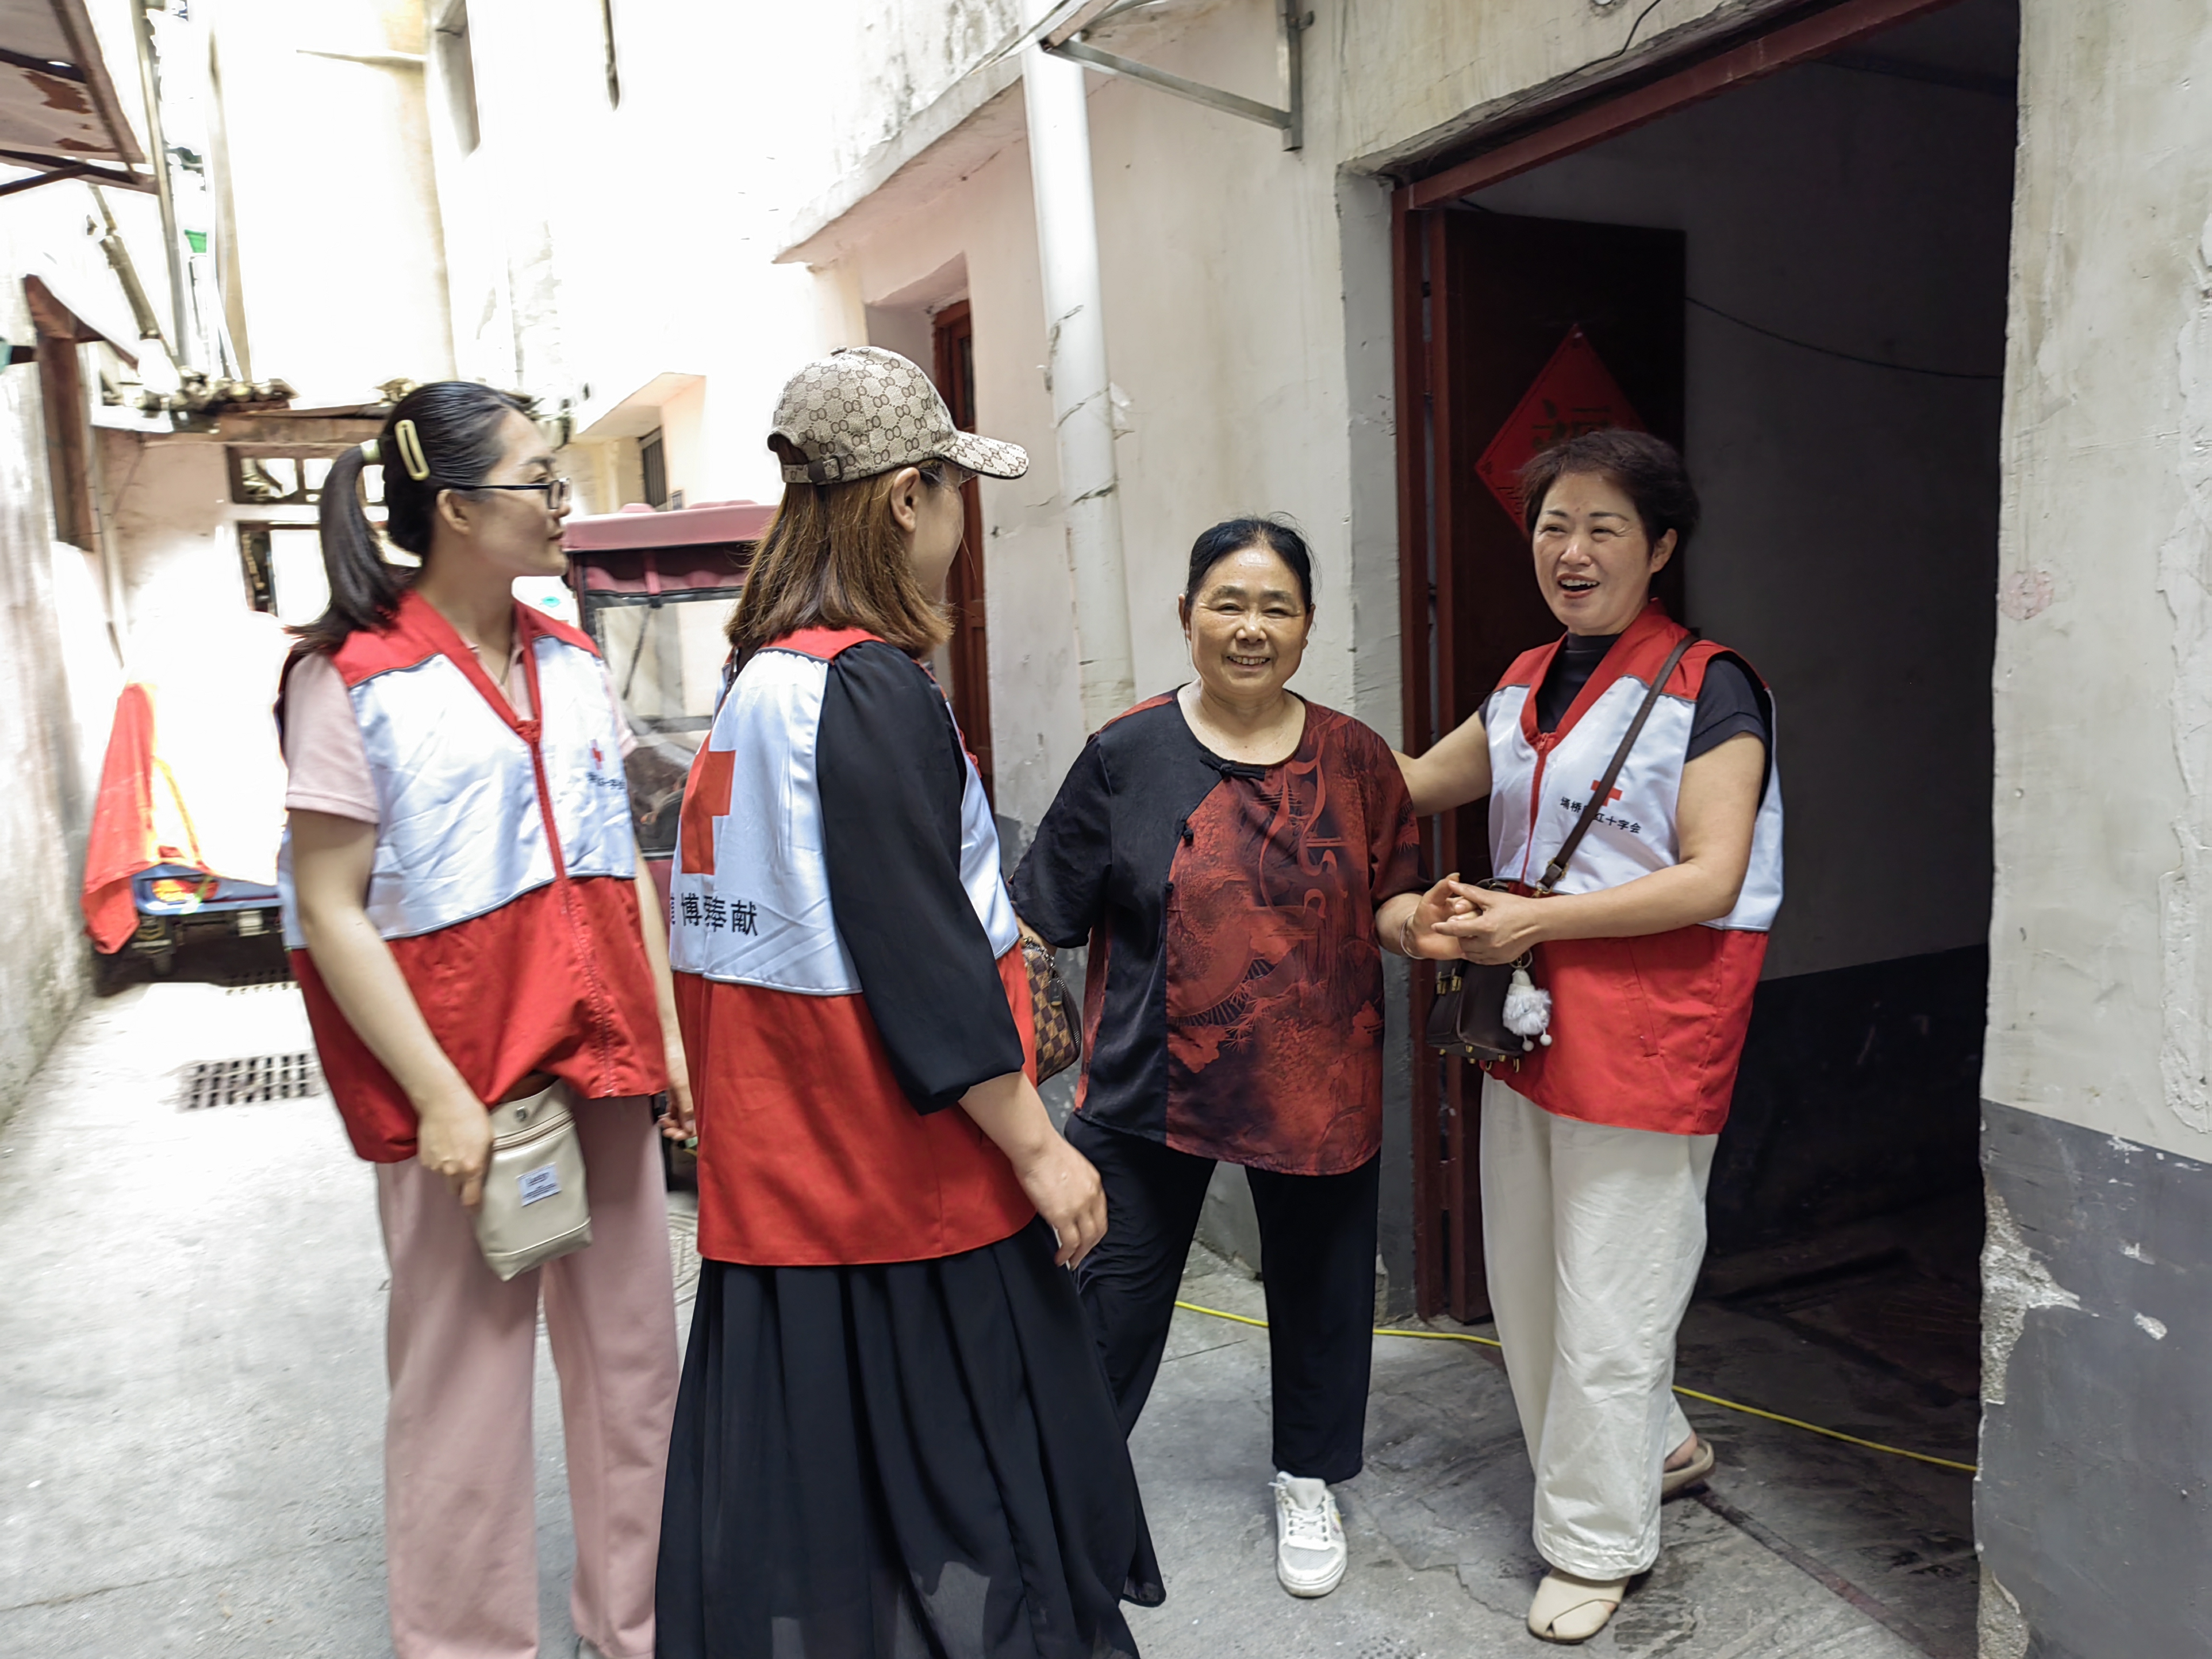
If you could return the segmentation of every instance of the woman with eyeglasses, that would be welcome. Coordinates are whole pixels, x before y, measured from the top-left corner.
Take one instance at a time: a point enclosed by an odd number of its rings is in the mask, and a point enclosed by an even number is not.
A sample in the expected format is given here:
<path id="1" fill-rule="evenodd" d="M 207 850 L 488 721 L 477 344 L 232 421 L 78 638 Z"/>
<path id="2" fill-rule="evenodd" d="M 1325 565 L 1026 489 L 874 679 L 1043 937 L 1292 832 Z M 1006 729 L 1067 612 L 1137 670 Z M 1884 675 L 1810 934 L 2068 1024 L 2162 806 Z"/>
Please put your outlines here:
<path id="1" fill-rule="evenodd" d="M 678 1362 L 663 1180 L 649 1097 L 669 1091 L 663 1133 L 689 1136 L 690 1106 L 659 904 L 641 902 L 623 763 L 630 741 L 599 653 L 583 635 L 514 599 L 516 579 L 560 574 L 568 489 L 539 429 L 514 397 L 453 380 L 420 386 L 397 404 L 379 438 L 335 461 L 322 491 L 321 531 L 331 599 L 289 662 L 278 713 L 290 772 L 282 880 L 286 933 L 327 1080 L 356 1150 L 373 1164 L 389 1265 L 386 1532 L 391 1628 L 396 1659 L 532 1659 L 539 1651 L 531 1402 L 540 1300 L 560 1382 L 577 1553 L 570 1607 L 586 1654 L 641 1659 L 654 1651 L 653 1572 Z M 502 1280 L 488 1265 L 473 1231 L 492 1147 L 489 1108 L 533 1094 L 561 1084 L 586 1166 L 589 1245 Z M 361 505 L 360 474 L 381 464 L 389 544 L 419 561 L 412 568 L 391 560 Z"/>
<path id="2" fill-rule="evenodd" d="M 1292 1596 L 1320 1597 L 1340 1583 L 1349 1556 L 1331 1486 L 1360 1472 L 1371 1351 L 1382 1101 L 1382 954 L 1456 954 L 1459 941 L 1434 933 L 1449 897 L 1419 891 L 1418 829 L 1386 741 L 1362 723 L 1290 692 L 1314 624 L 1312 556 L 1297 531 L 1274 519 L 1237 519 L 1197 538 L 1178 610 L 1195 678 L 1119 715 L 1091 739 L 1048 811 L 1012 884 L 1022 922 L 1056 948 L 1089 943 L 1085 1078 L 1067 1139 L 1099 1170 L 1113 1225 L 1078 1275 L 1125 1432 L 1133 1430 L 1159 1368 L 1186 1256 L 1216 1163 L 1243 1165 L 1258 1214 L 1270 1330 L 1277 1577 Z"/>

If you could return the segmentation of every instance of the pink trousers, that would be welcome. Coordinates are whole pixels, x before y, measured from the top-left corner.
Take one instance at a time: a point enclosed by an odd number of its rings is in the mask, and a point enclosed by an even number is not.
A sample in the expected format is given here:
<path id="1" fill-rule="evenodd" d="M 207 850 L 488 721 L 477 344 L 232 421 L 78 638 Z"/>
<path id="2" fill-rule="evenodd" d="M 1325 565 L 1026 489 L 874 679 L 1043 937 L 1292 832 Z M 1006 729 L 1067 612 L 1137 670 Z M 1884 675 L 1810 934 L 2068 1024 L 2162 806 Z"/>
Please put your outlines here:
<path id="1" fill-rule="evenodd" d="M 610 1659 L 646 1659 L 653 1652 L 655 1569 L 667 1449 L 678 1380 L 672 1281 L 662 1167 L 648 1103 L 629 1098 L 574 1103 L 593 1231 L 590 1246 L 501 1283 L 483 1261 L 467 1213 L 443 1180 L 415 1162 L 377 1166 L 380 1212 L 392 1273 L 386 1349 L 391 1391 L 386 1444 L 386 1527 L 390 1616 L 396 1659 L 537 1659 L 538 1650 L 532 1403 L 539 1295 L 560 1385 L 576 1554 L 570 1603 L 576 1630 Z"/>

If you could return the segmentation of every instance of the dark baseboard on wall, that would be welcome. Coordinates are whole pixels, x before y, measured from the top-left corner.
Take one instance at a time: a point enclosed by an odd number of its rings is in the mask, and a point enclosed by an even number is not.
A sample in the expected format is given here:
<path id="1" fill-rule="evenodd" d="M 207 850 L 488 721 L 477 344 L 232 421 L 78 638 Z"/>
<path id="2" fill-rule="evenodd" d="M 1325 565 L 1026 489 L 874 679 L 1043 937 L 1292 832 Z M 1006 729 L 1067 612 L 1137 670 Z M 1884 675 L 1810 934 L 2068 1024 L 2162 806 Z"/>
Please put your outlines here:
<path id="1" fill-rule="evenodd" d="M 2205 1408 L 2207 1377 L 2212 1377 L 2212 1322 L 2204 1316 L 2212 1275 L 2212 1166 L 1997 1103 L 1984 1103 L 1983 1151 L 1990 1225 L 1984 1258 L 1984 1412 L 1974 1529 L 1983 1553 L 1984 1651 L 2043 1659 L 2110 1659 L 2212 1654 L 2212 1601 L 2203 1589 L 2212 1552 L 2212 1415 Z"/>

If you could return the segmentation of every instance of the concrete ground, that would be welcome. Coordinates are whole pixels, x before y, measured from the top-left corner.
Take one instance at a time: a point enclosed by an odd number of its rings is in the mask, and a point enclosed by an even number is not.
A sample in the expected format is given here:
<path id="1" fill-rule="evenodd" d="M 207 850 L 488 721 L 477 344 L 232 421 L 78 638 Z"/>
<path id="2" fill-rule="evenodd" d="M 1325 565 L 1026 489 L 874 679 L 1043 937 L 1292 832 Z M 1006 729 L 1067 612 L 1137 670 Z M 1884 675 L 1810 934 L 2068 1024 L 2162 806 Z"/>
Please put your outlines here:
<path id="1" fill-rule="evenodd" d="M 0 1654 L 40 1659 L 137 1659 L 190 1655 L 286 1659 L 385 1656 L 380 1516 L 383 1267 L 368 1169 L 352 1158 L 325 1097 L 182 1109 L 177 1089 L 191 1062 L 302 1051 L 311 1045 L 292 989 L 158 982 L 95 1003 L 58 1046 L 26 1103 L 0 1133 Z M 1344 1587 L 1322 1601 L 1295 1602 L 1273 1583 L 1264 1332 L 1185 1312 L 1134 1449 L 1170 1599 L 1132 1618 L 1146 1659 L 1294 1654 L 1382 1659 L 1539 1654 L 1520 1622 L 1539 1566 L 1528 1543 L 1528 1474 L 1502 1375 L 1490 1350 L 1459 1342 L 1379 1339 L 1366 1473 L 1341 1489 L 1354 1562 Z M 1690 1414 L 1721 1453 L 1710 1499 L 1669 1505 L 1665 1556 L 1589 1652 L 1700 1659 L 1892 1659 L 1972 1654 L 1972 1568 L 1967 1478 L 1692 1402 Z M 1911 1447 L 1971 1457 L 1972 1405 L 1738 1308 L 1701 1304 L 1684 1335 L 1684 1382 Z M 568 1659 L 568 1524 L 550 1368 L 541 1364 L 538 1399 L 543 1653 Z M 1261 1287 L 1199 1251 L 1185 1288 L 1194 1303 L 1257 1316 Z M 671 1231 L 688 1296 L 690 1218 L 679 1205 Z"/>

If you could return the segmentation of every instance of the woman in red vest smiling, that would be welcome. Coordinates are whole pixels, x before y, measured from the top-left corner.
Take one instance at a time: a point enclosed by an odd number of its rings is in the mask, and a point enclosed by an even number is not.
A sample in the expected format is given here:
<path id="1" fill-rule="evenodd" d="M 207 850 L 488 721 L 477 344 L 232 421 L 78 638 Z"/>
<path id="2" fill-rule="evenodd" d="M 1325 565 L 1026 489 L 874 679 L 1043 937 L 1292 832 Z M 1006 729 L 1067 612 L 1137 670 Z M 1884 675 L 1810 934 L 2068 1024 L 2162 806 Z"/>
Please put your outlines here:
<path id="1" fill-rule="evenodd" d="M 663 1182 L 647 1097 L 666 1087 L 675 1102 L 664 1132 L 687 1134 L 690 1109 L 659 905 L 641 903 L 621 757 L 628 738 L 603 665 L 587 638 L 513 599 L 516 578 L 560 574 L 568 488 L 539 430 L 515 399 L 474 383 L 436 382 L 400 400 L 379 440 L 337 459 L 325 483 L 320 517 L 331 602 L 289 665 L 282 710 L 290 814 L 282 869 L 287 933 L 325 1073 L 356 1151 L 376 1164 L 379 1210 L 390 1262 L 386 1524 L 392 1635 L 397 1659 L 533 1659 L 538 1651 L 531 1400 L 540 1299 L 560 1381 L 577 1553 L 571 1603 L 576 1629 L 604 1659 L 644 1659 L 654 1650 L 652 1584 L 677 1358 Z M 489 1266 L 473 1228 L 492 1149 L 488 1106 L 533 1096 L 559 1080 L 574 1121 L 591 1227 L 589 1245 L 502 1279 Z M 387 561 L 360 504 L 359 474 L 372 459 L 382 464 L 390 541 L 422 562 L 415 572 Z M 523 1205 L 543 1194 L 550 1167 L 518 1173 Z"/>
<path id="2" fill-rule="evenodd" d="M 1517 659 L 1478 713 L 1418 761 L 1400 757 L 1417 811 L 1433 813 L 1488 795 L 1492 870 L 1511 890 L 1455 884 L 1462 915 L 1437 925 L 1476 963 L 1533 962 L 1534 978 L 1553 998 L 1549 1036 L 1510 1074 L 1496 1067 L 1483 1086 L 1480 1166 L 1486 1272 L 1498 1333 L 1536 1480 L 1534 1540 L 1550 1566 L 1528 1618 L 1533 1634 L 1576 1643 L 1597 1633 L 1658 1552 L 1661 1498 L 1702 1478 L 1714 1462 L 1672 1396 L 1674 1340 L 1704 1255 L 1705 1182 L 1730 1096 L 1783 875 L 1771 697 L 1746 662 L 1721 646 L 1696 641 L 1650 598 L 1650 582 L 1696 526 L 1698 503 L 1678 454 L 1648 434 L 1605 430 L 1574 439 L 1536 458 L 1523 476 L 1536 580 L 1566 635 Z M 1650 710 L 1609 793 L 1560 877 L 1545 879 L 1648 699 Z"/>
<path id="3" fill-rule="evenodd" d="M 1070 1273 L 1107 1226 L 1098 1174 L 1054 1128 L 1036 1091 L 1028 983 L 990 808 L 945 699 L 921 662 L 947 635 L 942 586 L 962 539 L 965 477 L 1021 476 L 1022 450 L 959 431 L 918 368 L 875 347 L 842 350 L 800 371 L 781 398 L 771 438 L 787 486 L 729 629 L 738 665 L 688 781 L 672 884 L 672 961 L 700 1116 L 700 1286 L 672 1443 L 659 1597 L 660 1658 L 1111 1659 L 1135 1652 L 1120 1601 L 1161 1599 L 1135 1483 Z"/>

